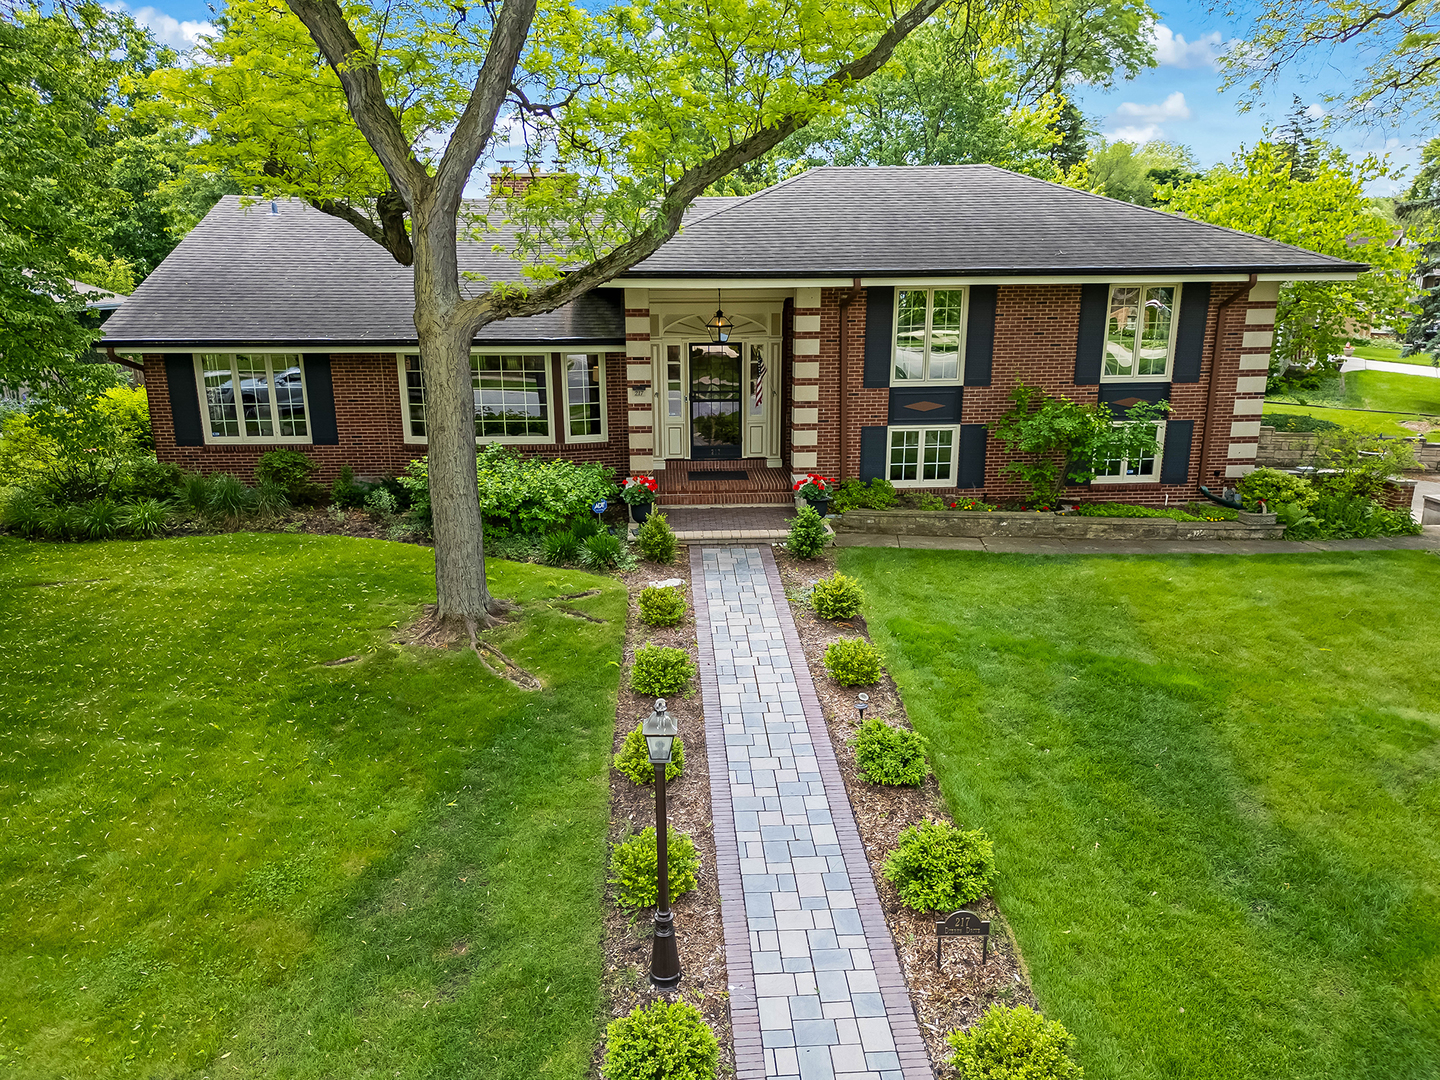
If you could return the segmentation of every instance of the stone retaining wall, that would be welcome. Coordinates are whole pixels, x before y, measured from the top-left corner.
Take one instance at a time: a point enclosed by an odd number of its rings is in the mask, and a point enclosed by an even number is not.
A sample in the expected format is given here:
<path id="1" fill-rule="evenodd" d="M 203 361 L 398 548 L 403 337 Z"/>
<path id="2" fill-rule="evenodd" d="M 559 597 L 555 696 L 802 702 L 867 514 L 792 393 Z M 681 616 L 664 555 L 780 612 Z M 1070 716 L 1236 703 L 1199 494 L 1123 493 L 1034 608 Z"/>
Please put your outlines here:
<path id="1" fill-rule="evenodd" d="M 1203 522 L 1180 522 L 1166 518 L 1098 518 L 1029 512 L 967 511 L 851 510 L 831 521 L 836 533 L 890 535 L 973 537 L 1005 536 L 1065 539 L 1267 540 L 1283 539 L 1283 526 L 1245 525 L 1235 521 Z"/>

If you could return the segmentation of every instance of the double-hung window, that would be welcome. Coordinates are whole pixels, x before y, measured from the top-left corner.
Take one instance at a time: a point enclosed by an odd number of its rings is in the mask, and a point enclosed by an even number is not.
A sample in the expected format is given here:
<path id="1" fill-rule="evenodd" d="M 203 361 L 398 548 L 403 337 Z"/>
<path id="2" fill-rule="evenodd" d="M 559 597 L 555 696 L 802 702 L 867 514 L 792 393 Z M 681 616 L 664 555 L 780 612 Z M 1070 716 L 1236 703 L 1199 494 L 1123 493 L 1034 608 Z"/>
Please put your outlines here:
<path id="1" fill-rule="evenodd" d="M 473 353 L 470 358 L 475 436 L 477 440 L 516 443 L 553 443 L 549 389 L 550 353 Z M 405 399 L 403 408 L 408 440 L 419 441 L 427 438 L 427 409 L 425 373 L 419 355 L 409 354 L 401 360 Z"/>
<path id="2" fill-rule="evenodd" d="M 262 353 L 213 353 L 197 355 L 196 362 L 205 402 L 206 438 L 212 442 L 307 442 L 311 440 L 302 359 L 298 354 Z"/>
<path id="3" fill-rule="evenodd" d="M 1109 297 L 1105 350 L 1102 377 L 1108 380 L 1164 379 L 1169 377 L 1174 344 L 1175 314 L 1180 290 L 1176 284 L 1113 285 Z"/>
<path id="4" fill-rule="evenodd" d="M 1120 458 L 1105 459 L 1096 463 L 1096 475 L 1092 483 L 1142 483 L 1159 481 L 1166 426 L 1164 420 L 1154 424 L 1156 443 L 1155 452 L 1136 459 Z"/>
<path id="5" fill-rule="evenodd" d="M 605 436 L 604 371 L 604 355 L 592 353 L 571 353 L 561 355 L 566 381 L 567 425 L 565 433 L 568 442 L 603 441 Z"/>
<path id="6" fill-rule="evenodd" d="M 896 290 L 896 319 L 892 385 L 955 382 L 960 380 L 964 321 L 965 291 L 961 289 L 901 289 Z"/>
<path id="7" fill-rule="evenodd" d="M 955 484 L 955 463 L 958 444 L 957 428 L 951 426 L 933 428 L 911 427 L 897 427 L 889 429 L 888 479 L 897 486 L 948 487 Z"/>

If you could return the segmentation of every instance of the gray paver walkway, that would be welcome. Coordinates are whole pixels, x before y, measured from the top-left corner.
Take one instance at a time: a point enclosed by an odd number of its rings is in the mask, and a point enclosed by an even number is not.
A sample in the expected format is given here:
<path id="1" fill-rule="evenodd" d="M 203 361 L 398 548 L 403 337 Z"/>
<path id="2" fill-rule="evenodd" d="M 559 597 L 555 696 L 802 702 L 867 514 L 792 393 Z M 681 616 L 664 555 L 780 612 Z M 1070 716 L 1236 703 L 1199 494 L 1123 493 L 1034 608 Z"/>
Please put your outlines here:
<path id="1" fill-rule="evenodd" d="M 769 547 L 691 547 L 717 854 L 739 1080 L 930 1080 L 933 1076 L 800 645 Z"/>

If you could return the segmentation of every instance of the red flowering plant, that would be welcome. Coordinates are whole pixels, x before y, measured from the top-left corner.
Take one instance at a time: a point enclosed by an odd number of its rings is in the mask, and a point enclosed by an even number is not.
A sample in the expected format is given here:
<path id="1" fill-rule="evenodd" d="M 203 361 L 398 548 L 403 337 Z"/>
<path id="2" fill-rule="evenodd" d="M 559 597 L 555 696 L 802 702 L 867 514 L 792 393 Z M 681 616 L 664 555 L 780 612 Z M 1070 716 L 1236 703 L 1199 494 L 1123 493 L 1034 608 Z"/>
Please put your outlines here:
<path id="1" fill-rule="evenodd" d="M 829 487 L 835 481 L 814 473 L 807 473 L 805 479 L 794 482 L 792 489 L 806 500 L 821 500 L 830 498 Z"/>
<path id="2" fill-rule="evenodd" d="M 629 505 L 642 505 L 654 503 L 658 486 L 654 477 L 636 474 L 629 477 L 622 484 L 620 496 Z"/>

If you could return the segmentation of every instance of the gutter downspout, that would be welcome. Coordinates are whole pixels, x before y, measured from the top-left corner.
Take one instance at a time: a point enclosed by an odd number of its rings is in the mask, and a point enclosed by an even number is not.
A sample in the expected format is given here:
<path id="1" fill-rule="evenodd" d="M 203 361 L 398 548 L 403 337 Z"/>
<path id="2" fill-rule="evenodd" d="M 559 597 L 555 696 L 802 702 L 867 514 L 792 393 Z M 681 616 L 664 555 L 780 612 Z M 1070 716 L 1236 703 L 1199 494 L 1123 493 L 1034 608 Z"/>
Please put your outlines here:
<path id="1" fill-rule="evenodd" d="M 1250 273 L 1248 284 L 1244 285 L 1229 298 L 1219 305 L 1217 310 L 1215 336 L 1212 344 L 1210 362 L 1210 384 L 1208 390 L 1204 433 L 1202 444 L 1199 474 L 1203 483 L 1204 470 L 1209 459 L 1212 442 L 1212 430 L 1216 426 L 1214 413 L 1218 382 L 1217 376 L 1218 350 L 1228 308 L 1243 296 L 1248 296 L 1258 281 L 1258 273 Z"/>
<path id="2" fill-rule="evenodd" d="M 839 296 L 839 392 L 840 396 L 839 417 L 839 465 L 837 481 L 843 482 L 846 477 L 846 454 L 849 422 L 848 393 L 849 382 L 848 369 L 848 346 L 847 318 L 850 306 L 858 297 L 861 290 L 861 279 L 854 276 L 852 286 Z"/>
<path id="3" fill-rule="evenodd" d="M 139 372 L 144 373 L 145 369 L 143 364 L 138 364 L 126 358 L 119 357 L 114 347 L 107 347 L 106 352 L 109 362 L 126 367 Z"/>

